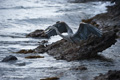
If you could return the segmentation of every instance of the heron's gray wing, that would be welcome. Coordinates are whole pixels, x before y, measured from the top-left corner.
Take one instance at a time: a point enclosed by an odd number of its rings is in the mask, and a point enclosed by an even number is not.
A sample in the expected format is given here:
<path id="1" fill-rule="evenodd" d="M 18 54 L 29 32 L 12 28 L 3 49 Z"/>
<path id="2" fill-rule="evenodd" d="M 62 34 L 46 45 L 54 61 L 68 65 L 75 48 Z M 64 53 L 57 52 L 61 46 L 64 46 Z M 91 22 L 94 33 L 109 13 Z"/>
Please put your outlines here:
<path id="1" fill-rule="evenodd" d="M 77 38 L 82 39 L 87 39 L 90 34 L 94 34 L 100 37 L 101 35 L 101 34 L 100 30 L 93 26 L 89 24 L 85 23 L 81 23 L 77 32 L 71 37 L 75 38 L 79 39 Z"/>
<path id="2" fill-rule="evenodd" d="M 67 31 L 68 35 L 73 35 L 73 32 L 71 28 L 66 24 L 65 24 Z"/>
<path id="3" fill-rule="evenodd" d="M 58 27 L 62 27 L 66 29 L 68 34 L 69 35 L 73 35 L 73 32 L 71 28 L 64 22 L 60 22 L 58 25 Z"/>

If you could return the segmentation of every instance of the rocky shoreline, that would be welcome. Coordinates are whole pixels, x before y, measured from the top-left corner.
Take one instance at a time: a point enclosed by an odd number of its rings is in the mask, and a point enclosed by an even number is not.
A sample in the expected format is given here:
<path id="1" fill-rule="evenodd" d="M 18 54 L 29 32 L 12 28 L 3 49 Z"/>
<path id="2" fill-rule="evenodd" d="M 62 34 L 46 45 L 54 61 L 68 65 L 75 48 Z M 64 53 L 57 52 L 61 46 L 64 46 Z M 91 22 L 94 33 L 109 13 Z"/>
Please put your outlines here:
<path id="1" fill-rule="evenodd" d="M 101 55 L 98 54 L 98 52 L 102 52 L 104 50 L 108 48 L 112 45 L 115 44 L 117 38 L 120 38 L 120 3 L 116 2 L 116 4 L 112 6 L 108 6 L 108 12 L 106 13 L 99 14 L 91 18 L 92 19 L 82 20 L 82 21 L 96 26 L 100 29 L 101 29 L 103 33 L 102 37 L 90 36 L 90 38 L 84 41 L 80 42 L 80 44 L 78 45 L 71 43 L 67 42 L 67 41 L 62 39 L 62 40 L 56 42 L 49 45 L 44 45 L 44 43 L 39 45 L 38 47 L 33 50 L 32 49 L 32 53 L 42 53 L 47 52 L 48 54 L 53 56 L 54 58 L 59 59 L 70 61 L 79 60 L 83 60 L 88 59 L 86 60 L 93 59 L 97 59 L 101 60 L 110 61 L 110 60 Z M 116 75 L 119 77 L 114 77 L 117 76 L 113 74 L 118 74 L 119 71 L 109 71 L 107 74 L 98 76 L 94 78 L 96 79 L 93 80 L 116 80 L 120 79 L 119 75 Z M 35 33 L 36 35 L 36 33 L 41 35 L 41 31 L 44 32 L 42 30 L 36 31 L 27 35 L 30 37 L 32 37 L 34 34 Z M 41 37 L 37 35 L 37 36 L 35 35 L 35 37 Z M 119 1 L 117 0 L 113 0 L 113 2 L 115 1 Z M 38 32 L 40 31 L 40 33 Z M 30 36 L 31 34 L 32 36 Z M 106 77 L 107 75 L 107 79 Z M 43 36 L 44 38 L 44 35 Z M 110 76 L 110 79 L 109 78 Z"/>
<path id="2" fill-rule="evenodd" d="M 41 53 L 46 52 L 50 55 L 54 56 L 54 58 L 59 59 L 61 59 L 69 61 L 77 60 L 90 59 L 106 59 L 102 57 L 104 56 L 102 56 L 97 54 L 97 53 L 102 51 L 109 47 L 116 42 L 115 37 L 116 36 L 114 32 L 111 31 L 111 32 L 104 33 L 101 38 L 97 37 L 94 36 L 84 41 L 80 42 L 80 44 L 78 45 L 71 43 L 70 43 L 65 40 L 61 40 L 54 43 L 50 45 L 47 45 L 46 47 L 43 45 L 38 46 L 35 50 L 36 52 Z M 108 35 L 109 34 L 111 35 Z"/>

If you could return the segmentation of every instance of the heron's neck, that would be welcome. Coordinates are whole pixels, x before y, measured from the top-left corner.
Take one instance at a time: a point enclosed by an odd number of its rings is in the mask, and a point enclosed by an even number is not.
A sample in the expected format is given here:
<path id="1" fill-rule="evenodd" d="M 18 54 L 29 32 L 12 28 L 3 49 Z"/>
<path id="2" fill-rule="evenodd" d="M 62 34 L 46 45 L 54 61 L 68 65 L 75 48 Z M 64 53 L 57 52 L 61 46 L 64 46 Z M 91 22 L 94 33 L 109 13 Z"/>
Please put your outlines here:
<path id="1" fill-rule="evenodd" d="M 56 27 L 54 27 L 55 30 L 57 34 L 61 36 L 63 38 L 65 38 L 65 36 L 60 33 Z"/>

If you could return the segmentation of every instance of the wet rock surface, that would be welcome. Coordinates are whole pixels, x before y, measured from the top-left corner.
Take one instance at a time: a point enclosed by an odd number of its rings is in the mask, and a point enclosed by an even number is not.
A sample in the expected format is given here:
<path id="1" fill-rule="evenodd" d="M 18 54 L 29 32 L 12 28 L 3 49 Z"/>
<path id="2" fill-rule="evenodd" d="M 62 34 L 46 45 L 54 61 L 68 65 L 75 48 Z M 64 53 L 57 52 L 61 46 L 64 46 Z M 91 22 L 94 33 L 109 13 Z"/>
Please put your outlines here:
<path id="1" fill-rule="evenodd" d="M 43 45 L 39 45 L 35 50 L 35 52 L 39 53 L 43 53 L 46 52 L 45 48 L 47 48 Z"/>
<path id="2" fill-rule="evenodd" d="M 12 55 L 8 55 L 10 56 L 6 56 L 2 61 L 2 62 L 6 62 L 18 60 L 16 59 L 18 58 Z"/>
<path id="3" fill-rule="evenodd" d="M 114 71 L 109 70 L 111 71 L 107 71 L 109 72 L 105 74 L 100 74 L 100 75 L 94 78 L 94 80 L 120 80 L 120 70 L 118 71 L 114 70 Z"/>
<path id="4" fill-rule="evenodd" d="M 119 33 L 120 35 L 120 1 L 118 0 L 112 0 L 110 1 L 115 2 L 115 5 L 111 6 L 107 6 L 108 9 L 107 10 L 108 12 L 100 14 L 99 14 L 95 16 L 90 19 L 85 20 L 81 20 L 84 22 L 89 23 L 96 26 L 104 32 L 107 31 L 114 30 L 116 32 L 118 39 L 120 37 Z"/>
<path id="5" fill-rule="evenodd" d="M 40 58 L 44 58 L 44 56 L 38 56 L 40 55 L 36 56 L 30 56 L 24 57 L 28 59 Z"/>
<path id="6" fill-rule="evenodd" d="M 31 49 L 27 50 L 23 49 L 17 52 L 14 53 L 26 54 L 29 53 L 34 53 L 35 51 Z"/>
<path id="7" fill-rule="evenodd" d="M 66 41 L 67 40 L 61 40 L 54 43 L 50 45 L 46 45 L 48 46 L 44 48 L 41 48 L 38 47 L 34 50 L 38 52 L 42 50 L 40 49 L 42 49 L 46 52 L 48 52 L 48 54 L 53 56 L 57 59 L 61 59 L 69 61 L 77 60 L 90 59 L 99 59 L 104 60 L 106 59 L 102 56 L 97 54 L 97 53 L 102 51 L 109 47 L 116 42 L 116 35 L 114 31 L 110 31 L 112 32 L 107 32 L 102 35 L 102 37 L 99 37 L 93 36 L 88 39 L 84 41 L 81 41 L 80 44 L 77 45 Z"/>
<path id="8" fill-rule="evenodd" d="M 52 78 L 40 79 L 41 80 L 59 80 L 59 78 L 57 77 L 50 77 Z"/>
<path id="9" fill-rule="evenodd" d="M 120 32 L 120 1 L 118 0 L 111 0 L 116 3 L 115 5 L 111 6 L 106 6 L 108 7 L 107 11 L 109 12 L 105 13 L 99 14 L 92 18 L 85 21 L 86 22 L 91 24 L 95 23 L 100 26 L 97 27 L 103 30 L 103 31 L 108 30 L 106 31 L 112 30 L 116 30 L 117 34 L 119 34 Z"/>
<path id="10" fill-rule="evenodd" d="M 44 31 L 45 30 L 35 30 L 35 31 L 30 33 L 26 35 L 26 37 L 30 37 L 37 38 L 43 37 L 47 38 L 47 36 Z"/>

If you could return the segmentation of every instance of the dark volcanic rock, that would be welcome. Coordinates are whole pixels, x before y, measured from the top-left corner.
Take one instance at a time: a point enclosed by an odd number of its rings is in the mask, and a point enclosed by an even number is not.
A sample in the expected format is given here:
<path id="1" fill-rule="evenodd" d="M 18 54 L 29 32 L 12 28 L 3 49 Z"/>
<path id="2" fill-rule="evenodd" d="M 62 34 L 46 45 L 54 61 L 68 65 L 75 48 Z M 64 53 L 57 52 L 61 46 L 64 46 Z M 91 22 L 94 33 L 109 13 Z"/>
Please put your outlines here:
<path id="1" fill-rule="evenodd" d="M 109 8 L 107 10 L 108 12 L 100 14 L 97 15 L 90 19 L 89 20 L 88 24 L 89 23 L 91 23 L 96 22 L 99 26 L 99 28 L 108 27 L 115 26 L 119 26 L 120 28 L 120 0 L 113 0 L 117 3 L 115 5 L 111 6 L 106 6 Z"/>
<path id="2" fill-rule="evenodd" d="M 106 13 L 99 14 L 90 19 L 85 20 L 81 20 L 84 22 L 89 23 L 96 26 L 96 24 L 99 29 L 102 29 L 103 32 L 108 31 L 114 30 L 117 35 L 118 39 L 120 37 L 119 33 L 120 35 L 120 0 L 113 0 L 116 4 L 112 6 L 108 6 L 108 12 Z"/>
<path id="3" fill-rule="evenodd" d="M 14 56 L 11 55 L 7 56 L 1 61 L 4 62 L 5 62 L 17 60 L 18 59 Z"/>
<path id="4" fill-rule="evenodd" d="M 67 32 L 67 30 L 65 26 L 68 25 L 64 22 L 57 21 L 59 22 L 55 22 L 57 23 L 52 26 L 49 26 L 47 29 L 43 30 L 37 30 L 31 33 L 30 33 L 27 35 L 25 36 L 28 37 L 41 38 L 48 38 L 52 36 L 57 35 L 56 31 L 53 29 L 51 29 L 54 25 L 57 29 L 58 27 L 58 29 L 60 33 Z"/>
<path id="5" fill-rule="evenodd" d="M 35 30 L 34 32 L 30 33 L 27 35 L 25 36 L 28 37 L 33 37 L 37 38 L 42 37 L 46 37 L 47 39 L 47 36 L 44 31 L 45 30 Z"/>
<path id="6" fill-rule="evenodd" d="M 35 52 L 39 53 L 43 53 L 47 50 L 45 50 L 45 46 L 43 45 L 39 45 L 35 50 Z"/>
<path id="7" fill-rule="evenodd" d="M 103 74 L 105 75 L 101 74 L 93 79 L 96 80 L 120 80 L 120 71 L 115 71 L 117 70 L 111 71 L 111 70 L 107 72 L 109 73 Z"/>
<path id="8" fill-rule="evenodd" d="M 106 59 L 101 56 L 97 54 L 97 53 L 102 51 L 109 47 L 116 42 L 115 37 L 116 39 L 116 35 L 114 31 L 109 31 L 111 32 L 107 32 L 102 35 L 102 37 L 98 37 L 94 36 L 89 38 L 88 40 L 82 41 L 80 41 L 82 42 L 78 45 L 71 43 L 70 43 L 65 40 L 61 40 L 54 43 L 50 45 L 49 45 L 46 47 L 44 49 L 45 52 L 48 52 L 48 54 L 53 56 L 57 59 L 63 59 L 69 61 L 76 60 L 91 59 Z M 35 50 L 39 52 L 40 49 L 41 51 L 41 48 L 37 47 Z"/>

